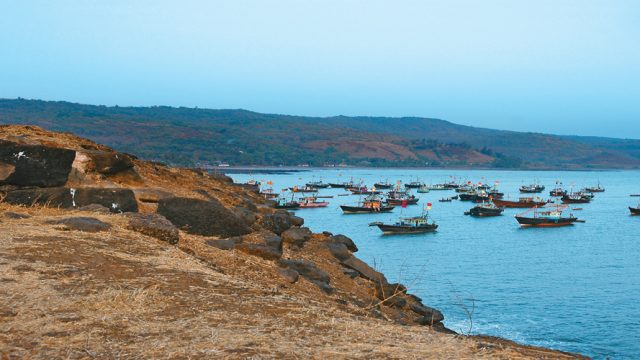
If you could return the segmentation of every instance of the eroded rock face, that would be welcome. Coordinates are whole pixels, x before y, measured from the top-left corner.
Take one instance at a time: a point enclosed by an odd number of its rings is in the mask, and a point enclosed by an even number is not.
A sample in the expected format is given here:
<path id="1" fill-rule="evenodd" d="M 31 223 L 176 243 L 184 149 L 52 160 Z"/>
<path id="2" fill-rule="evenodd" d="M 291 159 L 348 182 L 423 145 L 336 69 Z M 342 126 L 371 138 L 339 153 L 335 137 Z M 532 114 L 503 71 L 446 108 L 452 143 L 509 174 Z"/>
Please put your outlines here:
<path id="1" fill-rule="evenodd" d="M 179 243 L 179 231 L 173 224 L 161 215 L 157 214 L 142 214 L 134 213 L 129 216 L 128 228 L 132 230 L 158 239 L 173 244 Z"/>
<path id="2" fill-rule="evenodd" d="M 6 184 L 22 186 L 56 187 L 64 185 L 67 181 L 75 156 L 75 151 L 66 149 L 50 147 L 39 145 L 30 145 L 20 144 L 4 140 L 0 140 L 0 185 Z"/>
<path id="3" fill-rule="evenodd" d="M 93 204 L 101 205 L 107 208 L 112 212 L 116 213 L 123 212 L 137 212 L 138 206 L 132 191 L 128 189 L 82 188 L 75 189 L 60 187 L 55 188 L 41 188 L 14 190 L 7 193 L 4 201 L 10 204 L 29 206 L 38 205 L 50 207 L 67 208 L 82 207 Z"/>
<path id="4" fill-rule="evenodd" d="M 127 155 L 121 153 L 95 150 L 88 150 L 83 152 L 90 158 L 95 171 L 104 175 L 112 175 L 127 170 L 132 169 L 134 166 L 132 159 Z"/>
<path id="5" fill-rule="evenodd" d="M 159 200 L 157 212 L 165 217 L 180 229 L 193 234 L 207 236 L 233 237 L 250 233 L 251 229 L 244 221 L 231 211 L 215 200 L 208 201 L 204 200 L 188 198 L 175 197 Z"/>
<path id="6" fill-rule="evenodd" d="M 343 244 L 347 247 L 349 251 L 353 252 L 357 252 L 359 250 L 353 241 L 353 240 L 348 237 L 344 235 L 338 234 L 340 235 L 331 236 L 329 237 L 328 242 L 334 243 L 338 243 Z"/>

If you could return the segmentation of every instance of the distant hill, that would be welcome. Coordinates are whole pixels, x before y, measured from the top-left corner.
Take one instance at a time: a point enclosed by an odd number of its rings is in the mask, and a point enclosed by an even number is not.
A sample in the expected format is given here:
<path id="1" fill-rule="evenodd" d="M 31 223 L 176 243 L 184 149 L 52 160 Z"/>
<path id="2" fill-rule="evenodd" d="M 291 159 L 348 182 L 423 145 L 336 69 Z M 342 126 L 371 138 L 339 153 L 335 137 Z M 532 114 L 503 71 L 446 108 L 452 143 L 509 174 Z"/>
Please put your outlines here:
<path id="1" fill-rule="evenodd" d="M 149 107 L 111 107 L 47 101 L 18 99 L 0 99 L 0 124 L 32 124 L 56 131 L 67 131 L 108 145 L 121 151 L 134 153 L 148 159 L 189 166 L 224 162 L 233 165 L 309 165 L 400 166 L 520 168 L 538 169 L 555 168 L 577 169 L 640 168 L 640 140 L 630 140 L 594 137 L 563 136 L 495 130 L 458 125 L 439 119 L 409 117 L 401 118 L 373 117 L 307 117 L 256 113 L 244 110 L 218 110 L 163 106 Z"/>

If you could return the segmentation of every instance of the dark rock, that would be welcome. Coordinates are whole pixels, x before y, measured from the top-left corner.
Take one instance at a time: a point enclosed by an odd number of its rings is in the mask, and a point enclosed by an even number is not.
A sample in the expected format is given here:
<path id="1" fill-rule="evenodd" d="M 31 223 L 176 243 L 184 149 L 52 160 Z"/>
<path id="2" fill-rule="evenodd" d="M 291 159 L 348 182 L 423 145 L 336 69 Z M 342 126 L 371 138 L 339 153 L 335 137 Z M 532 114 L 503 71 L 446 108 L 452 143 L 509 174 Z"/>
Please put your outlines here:
<path id="1" fill-rule="evenodd" d="M 77 208 L 79 209 L 77 210 L 90 212 L 107 213 L 111 213 L 110 209 L 102 205 L 98 204 L 90 204 L 88 205 Z"/>
<path id="2" fill-rule="evenodd" d="M 31 215 L 19 213 L 11 212 L 4 212 L 3 216 L 10 219 L 24 219 L 31 218 Z"/>
<path id="3" fill-rule="evenodd" d="M 385 276 L 381 273 L 375 270 L 368 265 L 364 262 L 354 256 L 352 256 L 346 260 L 342 261 L 342 264 L 358 272 L 360 276 L 377 283 L 382 283 L 386 284 L 388 282 Z"/>
<path id="4" fill-rule="evenodd" d="M 244 207 L 238 206 L 233 209 L 234 213 L 239 217 L 243 219 L 246 224 L 250 226 L 256 222 L 257 218 L 256 214 L 252 211 Z"/>
<path id="5" fill-rule="evenodd" d="M 57 208 L 73 208 L 73 201 L 71 193 L 68 188 L 59 187 L 57 188 L 40 188 L 17 190 L 9 191 L 4 199 L 4 202 L 14 205 L 19 205 L 30 206 L 39 205 Z"/>
<path id="6" fill-rule="evenodd" d="M 334 235 L 330 232 L 328 231 L 323 231 L 322 234 L 326 237 L 330 237 Z"/>
<path id="7" fill-rule="evenodd" d="M 304 225 L 304 219 L 300 217 L 294 215 L 290 215 L 290 219 L 292 226 L 295 226 L 300 227 Z"/>
<path id="8" fill-rule="evenodd" d="M 303 277 L 316 285 L 326 292 L 331 293 L 334 289 L 329 285 L 330 279 L 329 274 L 316 266 L 313 262 L 306 260 L 283 259 L 279 261 L 280 266 L 294 270 L 300 274 Z"/>
<path id="9" fill-rule="evenodd" d="M 413 294 L 407 294 L 409 293 L 405 294 L 410 298 L 419 303 L 422 303 L 422 299 L 419 297 Z"/>
<path id="10" fill-rule="evenodd" d="M 278 269 L 278 274 L 282 277 L 288 282 L 290 283 L 294 283 L 298 280 L 299 276 L 298 272 L 292 269 L 285 268 L 282 268 Z"/>
<path id="11" fill-rule="evenodd" d="M 133 161 L 129 155 L 115 152 L 103 151 L 96 150 L 94 151 L 85 151 L 86 155 L 91 159 L 96 171 L 97 172 L 104 175 L 111 175 L 131 169 L 134 167 Z"/>
<path id="12" fill-rule="evenodd" d="M 346 260 L 352 256 L 351 252 L 348 249 L 345 244 L 339 243 L 326 243 L 326 245 L 334 257 L 335 257 L 339 260 L 342 261 Z"/>
<path id="13" fill-rule="evenodd" d="M 209 240 L 205 243 L 208 245 L 217 248 L 221 250 L 231 250 L 235 248 L 237 244 L 241 244 L 243 240 L 242 237 L 231 237 L 233 238 L 214 240 Z"/>
<path id="14" fill-rule="evenodd" d="M 241 243 L 236 246 L 236 249 L 242 252 L 252 255 L 260 257 L 267 260 L 277 260 L 282 256 L 282 252 L 278 249 L 267 245 L 262 244 L 248 243 Z"/>
<path id="15" fill-rule="evenodd" d="M 264 244 L 279 250 L 280 252 L 282 249 L 282 238 L 279 236 L 275 234 L 268 232 L 264 232 L 260 234 L 263 240 L 264 240 Z"/>
<path id="16" fill-rule="evenodd" d="M 97 232 L 106 231 L 110 229 L 111 225 L 94 218 L 88 217 L 73 217 L 71 218 L 67 218 L 60 220 L 49 221 L 48 223 L 53 224 L 57 224 L 64 225 L 66 230 L 73 230 L 85 232 L 90 232 L 94 233 Z"/>
<path id="17" fill-rule="evenodd" d="M 343 267 L 342 270 L 344 274 L 348 276 L 352 279 L 354 279 L 359 276 L 359 272 L 349 268 Z"/>
<path id="18" fill-rule="evenodd" d="M 73 150 L 36 145 L 26 145 L 8 141 L 0 140 L 0 185 L 7 184 L 23 186 L 55 187 L 64 185 L 67 181 L 76 154 Z"/>
<path id="19" fill-rule="evenodd" d="M 292 226 L 291 218 L 288 212 L 284 211 L 277 211 L 272 214 L 266 214 L 261 217 L 258 223 L 264 228 L 273 232 L 278 235 L 280 235 L 286 230 L 291 228 Z"/>
<path id="20" fill-rule="evenodd" d="M 442 322 L 444 319 L 444 317 L 440 311 L 433 309 L 433 313 L 431 315 L 419 317 L 416 321 L 418 324 L 428 326 L 436 325 L 438 323 Z"/>
<path id="21" fill-rule="evenodd" d="M 355 252 L 359 251 L 353 240 L 348 237 L 344 235 L 334 235 L 336 236 L 332 236 L 327 240 L 330 242 L 335 243 L 339 243 L 344 244 L 351 252 Z"/>
<path id="22" fill-rule="evenodd" d="M 251 230 L 244 221 L 217 201 L 209 201 L 189 198 L 185 198 L 173 197 L 175 198 L 162 199 L 158 204 L 158 208 L 157 212 L 164 216 L 176 226 L 190 233 L 199 235 L 229 237 L 242 235 L 250 233 Z"/>
<path id="23" fill-rule="evenodd" d="M 312 234 L 312 232 L 307 228 L 291 228 L 282 233 L 282 238 L 283 242 L 296 247 L 301 248 L 303 247 L 305 242 L 309 240 Z"/>
<path id="24" fill-rule="evenodd" d="M 39 205 L 50 207 L 66 208 L 81 207 L 98 204 L 108 208 L 112 212 L 136 212 L 138 208 L 133 192 L 128 189 L 83 188 L 73 189 L 60 187 L 58 188 L 38 188 L 9 191 L 4 201 L 11 204 L 28 206 Z"/>
<path id="25" fill-rule="evenodd" d="M 113 188 L 79 188 L 77 189 L 70 189 L 73 195 L 73 199 L 76 207 L 80 207 L 93 204 L 98 204 L 107 207 L 112 213 L 131 212 L 138 212 L 138 205 L 133 191 L 129 189 Z"/>
<path id="26" fill-rule="evenodd" d="M 432 318 L 436 322 L 442 321 L 444 318 L 441 312 L 436 309 L 426 306 L 420 303 L 413 303 L 409 306 L 412 311 L 429 319 L 430 323 Z"/>
<path id="27" fill-rule="evenodd" d="M 176 244 L 179 240 L 179 231 L 171 222 L 161 215 L 157 214 L 145 214 L 133 213 L 129 217 L 128 229 L 147 235 L 172 244 Z"/>
<path id="28" fill-rule="evenodd" d="M 400 308 L 405 306 L 407 302 L 405 298 L 402 295 L 408 290 L 401 284 L 393 284 L 381 283 L 379 282 L 374 284 L 375 288 L 375 295 L 379 300 L 383 300 L 382 304 L 386 305 Z"/>

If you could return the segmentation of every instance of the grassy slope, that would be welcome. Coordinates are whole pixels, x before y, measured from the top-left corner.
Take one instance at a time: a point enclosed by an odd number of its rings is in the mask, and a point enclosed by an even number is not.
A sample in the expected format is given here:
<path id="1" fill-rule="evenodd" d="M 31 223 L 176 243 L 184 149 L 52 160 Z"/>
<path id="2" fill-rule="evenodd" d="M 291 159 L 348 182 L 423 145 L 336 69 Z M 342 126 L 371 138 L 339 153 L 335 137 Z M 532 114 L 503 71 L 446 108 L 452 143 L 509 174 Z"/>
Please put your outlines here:
<path id="1" fill-rule="evenodd" d="M 166 107 L 111 107 L 28 100 L 0 100 L 0 123 L 36 124 L 55 131 L 70 131 L 127 152 L 135 153 L 144 158 L 189 165 L 198 162 L 226 161 L 236 165 L 284 165 L 338 163 L 361 165 L 405 165 L 422 166 L 427 162 L 433 165 L 471 165 L 538 168 L 545 167 L 578 168 L 585 167 L 605 167 L 619 168 L 640 167 L 640 140 L 627 140 L 589 137 L 573 137 L 494 130 L 457 125 L 443 120 L 424 118 L 343 117 L 318 118 L 255 113 L 242 110 L 216 110 Z"/>

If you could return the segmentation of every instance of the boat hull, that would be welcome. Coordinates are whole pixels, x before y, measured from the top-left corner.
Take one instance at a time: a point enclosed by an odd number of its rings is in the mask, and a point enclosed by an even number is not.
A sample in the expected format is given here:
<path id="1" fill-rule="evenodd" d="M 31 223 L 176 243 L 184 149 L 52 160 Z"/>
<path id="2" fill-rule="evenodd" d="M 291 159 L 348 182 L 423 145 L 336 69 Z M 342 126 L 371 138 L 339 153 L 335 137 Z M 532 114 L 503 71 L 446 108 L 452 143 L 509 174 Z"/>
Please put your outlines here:
<path id="1" fill-rule="evenodd" d="M 432 232 L 436 231 L 439 225 L 431 224 L 423 226 L 405 226 L 395 225 L 379 224 L 375 224 L 385 235 L 404 234 L 416 234 Z"/>
<path id="2" fill-rule="evenodd" d="M 298 209 L 300 208 L 300 204 L 286 204 L 284 205 L 275 205 L 275 208 L 278 209 Z"/>
<path id="3" fill-rule="evenodd" d="M 534 202 L 536 201 L 528 202 L 512 201 L 497 199 L 492 199 L 493 203 L 498 207 L 511 208 L 532 208 L 536 206 L 542 206 L 546 204 L 545 202 Z"/>
<path id="4" fill-rule="evenodd" d="M 303 204 L 305 203 L 300 204 L 299 208 L 320 208 L 327 207 L 329 204 L 329 202 L 317 202 L 319 203 L 315 203 Z"/>
<path id="5" fill-rule="evenodd" d="M 573 225 L 578 219 L 573 217 L 567 218 L 559 218 L 555 219 L 549 218 L 532 218 L 528 217 L 516 216 L 515 218 L 521 226 L 530 227 L 559 227 Z"/>
<path id="6" fill-rule="evenodd" d="M 369 207 L 363 207 L 353 206 L 341 205 L 340 207 L 345 214 L 356 214 L 379 213 L 390 212 L 396 207 L 392 206 L 382 206 L 377 208 Z"/>
<path id="7" fill-rule="evenodd" d="M 640 207 L 637 208 L 629 207 L 629 209 L 632 215 L 640 215 Z"/>
<path id="8" fill-rule="evenodd" d="M 377 183 L 373 185 L 376 187 L 374 188 L 381 189 L 390 189 L 394 186 L 390 184 L 383 184 Z"/>
<path id="9" fill-rule="evenodd" d="M 492 208 L 474 207 L 468 211 L 468 215 L 470 215 L 476 217 L 485 217 L 498 216 L 502 215 L 504 209 L 500 208 Z"/>
<path id="10" fill-rule="evenodd" d="M 414 198 L 412 199 L 408 199 L 404 200 L 398 199 L 387 199 L 386 203 L 389 205 L 400 206 L 402 205 L 403 201 L 406 201 L 406 204 L 409 205 L 415 205 L 418 203 L 419 199 L 420 198 Z"/>

